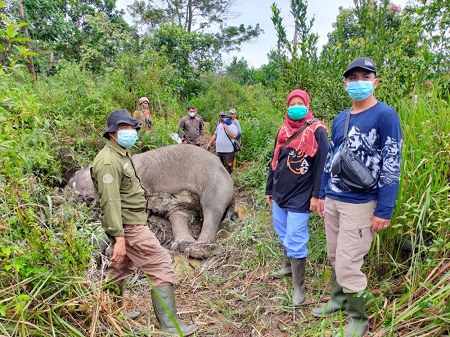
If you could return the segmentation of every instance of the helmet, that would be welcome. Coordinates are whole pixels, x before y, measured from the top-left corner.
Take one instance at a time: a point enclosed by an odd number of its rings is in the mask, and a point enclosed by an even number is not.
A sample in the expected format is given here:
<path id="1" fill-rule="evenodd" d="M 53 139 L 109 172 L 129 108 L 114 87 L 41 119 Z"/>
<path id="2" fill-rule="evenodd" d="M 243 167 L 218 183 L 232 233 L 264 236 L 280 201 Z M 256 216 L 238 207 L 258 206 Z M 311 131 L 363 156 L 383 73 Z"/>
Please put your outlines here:
<path id="1" fill-rule="evenodd" d="M 149 101 L 147 97 L 141 97 L 139 100 L 139 104 L 143 103 L 145 100 L 148 104 L 149 102 Z"/>

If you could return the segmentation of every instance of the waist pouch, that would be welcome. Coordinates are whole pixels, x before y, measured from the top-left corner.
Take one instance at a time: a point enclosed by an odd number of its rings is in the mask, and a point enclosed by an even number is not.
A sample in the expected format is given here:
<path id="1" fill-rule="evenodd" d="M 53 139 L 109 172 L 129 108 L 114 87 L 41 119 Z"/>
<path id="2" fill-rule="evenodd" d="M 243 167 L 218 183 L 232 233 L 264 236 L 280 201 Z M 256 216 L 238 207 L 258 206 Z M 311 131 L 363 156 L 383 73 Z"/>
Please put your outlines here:
<path id="1" fill-rule="evenodd" d="M 378 177 L 374 178 L 371 172 L 363 162 L 350 150 L 345 145 L 333 164 L 331 169 L 331 173 L 339 178 L 344 186 L 355 192 L 368 192 L 376 186 L 378 182 Z"/>
<path id="2" fill-rule="evenodd" d="M 232 141 L 234 152 L 239 152 L 241 149 L 240 142 L 239 144 L 238 140 L 234 139 L 236 140 Z"/>

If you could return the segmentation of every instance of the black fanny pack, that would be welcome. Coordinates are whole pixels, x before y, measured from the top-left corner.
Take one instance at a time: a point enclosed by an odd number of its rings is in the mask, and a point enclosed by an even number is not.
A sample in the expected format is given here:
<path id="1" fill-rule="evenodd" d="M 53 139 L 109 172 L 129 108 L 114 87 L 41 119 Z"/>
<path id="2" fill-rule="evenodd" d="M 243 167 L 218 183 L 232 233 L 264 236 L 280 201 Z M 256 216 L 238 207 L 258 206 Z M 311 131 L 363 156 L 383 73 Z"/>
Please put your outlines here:
<path id="1" fill-rule="evenodd" d="M 343 185 L 352 191 L 357 192 L 368 192 L 376 186 L 378 182 L 378 177 L 374 178 L 371 171 L 367 167 L 348 147 L 348 128 L 351 110 L 347 115 L 344 133 L 344 138 L 342 150 L 332 165 L 331 171 L 332 175 L 337 176 L 341 181 Z"/>

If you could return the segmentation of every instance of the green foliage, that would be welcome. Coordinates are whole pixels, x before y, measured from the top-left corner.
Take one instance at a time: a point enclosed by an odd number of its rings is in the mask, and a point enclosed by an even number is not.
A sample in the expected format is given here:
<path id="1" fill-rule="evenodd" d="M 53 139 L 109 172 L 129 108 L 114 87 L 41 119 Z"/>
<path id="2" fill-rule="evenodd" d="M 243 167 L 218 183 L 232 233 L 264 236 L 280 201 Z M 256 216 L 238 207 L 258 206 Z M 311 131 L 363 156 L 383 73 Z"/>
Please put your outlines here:
<path id="1" fill-rule="evenodd" d="M 34 56 L 37 54 L 28 50 L 23 44 L 32 41 L 23 37 L 21 33 L 22 27 L 26 26 L 26 23 L 22 22 L 17 22 L 8 18 L 7 16 L 0 13 L 0 34 L 0 69 L 3 71 L 8 69 L 5 67 L 14 67 L 20 59 L 26 60 L 27 56 Z M 0 2 L 0 9 L 5 6 L 6 2 Z"/>
<path id="2" fill-rule="evenodd" d="M 350 102 L 344 92 L 341 84 L 344 80 L 342 74 L 350 61 L 357 57 L 365 56 L 373 59 L 378 66 L 379 70 L 377 74 L 381 82 L 377 92 L 377 97 L 389 104 L 394 105 L 398 99 L 404 97 L 417 85 L 422 83 L 432 75 L 429 67 L 431 60 L 428 44 L 423 42 L 423 27 L 413 24 L 412 18 L 406 11 L 401 13 L 399 7 L 386 0 L 378 2 L 367 0 L 354 0 L 354 9 L 341 9 L 334 26 L 335 30 L 329 34 L 329 40 L 321 53 L 316 76 L 323 83 L 311 93 L 319 103 L 319 109 L 330 114 L 343 110 Z"/>
<path id="3" fill-rule="evenodd" d="M 450 123 L 447 117 L 450 113 L 449 100 L 442 100 L 437 96 L 441 89 L 436 84 L 434 89 L 418 88 L 415 92 L 416 98 L 406 99 L 399 102 L 399 112 L 401 119 L 404 139 L 403 162 L 403 168 L 397 206 L 394 216 L 394 236 L 411 245 L 412 252 L 418 253 L 412 255 L 412 260 L 421 259 L 421 254 L 425 252 L 428 258 L 445 256 L 449 250 L 450 246 L 442 239 L 449 235 L 448 223 L 450 219 L 448 215 L 450 210 L 448 201 L 450 169 Z M 398 246 L 399 242 L 395 240 L 388 240 L 391 245 Z M 420 276 L 418 275 L 416 281 L 420 281 Z"/>
<path id="4" fill-rule="evenodd" d="M 252 67 L 250 68 L 246 60 L 242 58 L 238 60 L 237 57 L 234 57 L 230 65 L 226 67 L 226 73 L 231 77 L 237 82 L 242 85 L 248 85 L 255 84 L 259 82 L 257 75 L 257 71 Z"/>
<path id="5" fill-rule="evenodd" d="M 157 148 L 163 146 L 175 144 L 177 143 L 171 138 L 171 134 L 177 133 L 178 129 L 178 119 L 174 118 L 166 119 L 156 116 L 152 118 L 152 127 L 150 131 L 146 132 L 140 132 L 139 136 L 139 140 L 136 145 L 130 150 L 134 153 L 139 153 Z"/>
<path id="6" fill-rule="evenodd" d="M 61 60 L 72 62 L 79 62 L 85 68 L 97 71 L 103 70 L 106 66 L 110 65 L 121 52 L 133 47 L 129 42 L 136 36 L 133 30 L 123 19 L 124 11 L 118 11 L 115 7 L 116 1 L 95 0 L 84 2 L 73 0 L 66 1 L 54 0 L 45 0 L 41 1 L 31 0 L 22 0 L 25 13 L 25 19 L 28 23 L 30 35 L 35 43 L 35 47 L 41 56 L 37 60 L 38 69 L 42 72 L 54 72 L 53 66 Z M 17 9 L 12 5 L 11 14 L 16 15 Z"/>
<path id="7" fill-rule="evenodd" d="M 239 161 L 245 162 L 246 169 L 235 178 L 244 186 L 254 188 L 262 188 L 266 181 L 267 169 L 267 164 L 270 158 L 276 133 L 283 120 L 285 114 L 284 103 L 281 109 L 276 108 L 271 101 L 272 99 L 260 84 L 242 87 L 228 76 L 210 78 L 204 77 L 203 80 L 207 83 L 208 91 L 192 102 L 198 107 L 200 115 L 206 120 L 210 121 L 210 132 L 214 133 L 214 128 L 220 111 L 227 111 L 234 107 L 237 111 L 243 134 L 241 140 L 242 150 L 239 154 Z"/>
<path id="8" fill-rule="evenodd" d="M 423 37 L 427 42 L 433 52 L 430 56 L 432 58 L 431 63 L 432 69 L 436 72 L 449 72 L 450 56 L 449 52 L 450 48 L 450 2 L 447 0 L 434 0 L 430 1 L 418 0 L 414 0 L 406 9 L 406 10 L 414 25 L 423 31 Z"/>
<path id="9" fill-rule="evenodd" d="M 129 52 L 125 53 L 117 60 L 115 68 L 110 68 L 103 78 L 105 97 L 109 97 L 116 102 L 116 107 L 127 108 L 131 113 L 137 108 L 139 97 L 146 96 L 149 100 L 149 107 L 154 117 L 165 119 L 178 113 L 179 107 L 178 96 L 186 82 L 181 78 L 165 56 L 157 53 L 150 48 L 146 48 L 139 51 L 137 54 Z"/>
<path id="10" fill-rule="evenodd" d="M 90 213 L 85 206 L 80 206 L 76 212 L 68 201 L 61 200 L 60 196 L 38 184 L 35 178 L 30 175 L 26 175 L 19 181 L 10 184 L 0 183 L 0 208 L 3 215 L 2 222 L 9 230 L 8 234 L 0 236 L 1 246 L 8 247 L 0 252 L 0 259 L 2 287 L 10 285 L 14 282 L 37 276 L 50 271 L 57 277 L 63 275 L 82 275 L 91 258 L 88 248 L 88 236 L 80 234 L 79 230 L 85 223 Z"/>
<path id="11" fill-rule="evenodd" d="M 163 25 L 156 30 L 152 32 L 150 43 L 157 52 L 166 55 L 175 72 L 175 75 L 184 81 L 179 93 L 183 97 L 189 97 L 189 95 L 198 94 L 200 90 L 199 76 L 203 72 L 213 70 L 220 62 L 220 53 L 216 41 L 212 35 L 199 32 L 188 33 L 181 28 L 175 25 Z"/>
<path id="12" fill-rule="evenodd" d="M 233 15 L 231 9 L 235 0 L 219 0 L 213 1 L 203 0 L 183 1 L 171 0 L 158 4 L 152 0 L 146 3 L 142 1 L 135 1 L 133 5 L 129 6 L 130 11 L 136 22 L 142 25 L 147 25 L 149 31 L 153 31 L 154 29 L 165 25 L 174 26 L 188 33 L 200 32 L 202 34 L 207 35 L 213 40 L 218 50 L 223 50 L 227 51 L 238 49 L 238 46 L 244 42 L 258 36 L 262 31 L 257 23 L 255 27 L 250 26 L 246 27 L 242 24 L 238 26 L 227 26 L 227 18 Z M 216 33 L 208 33 L 215 28 L 218 32 Z"/>
<path id="13" fill-rule="evenodd" d="M 314 22 L 314 18 L 307 22 L 307 1 L 301 0 L 292 0 L 290 4 L 291 8 L 291 13 L 294 18 L 294 36 L 292 42 L 288 39 L 280 12 L 276 5 L 272 5 L 272 21 L 274 24 L 278 39 L 277 48 L 276 52 L 271 55 L 278 65 L 281 73 L 281 83 L 284 90 L 292 90 L 292 88 L 301 88 L 310 92 L 316 83 L 317 49 L 316 45 L 318 40 L 318 35 L 311 32 L 312 27 Z"/>

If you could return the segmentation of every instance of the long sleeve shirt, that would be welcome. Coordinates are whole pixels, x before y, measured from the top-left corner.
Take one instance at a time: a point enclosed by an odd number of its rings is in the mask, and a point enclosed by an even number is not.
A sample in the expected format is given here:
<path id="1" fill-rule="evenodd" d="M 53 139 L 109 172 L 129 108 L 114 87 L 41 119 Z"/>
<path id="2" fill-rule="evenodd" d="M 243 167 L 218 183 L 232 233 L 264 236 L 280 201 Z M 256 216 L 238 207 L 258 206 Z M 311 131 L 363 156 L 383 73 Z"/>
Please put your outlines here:
<path id="1" fill-rule="evenodd" d="M 321 185 L 320 200 L 326 197 L 336 200 L 356 204 L 365 203 L 372 200 L 377 200 L 377 205 L 374 215 L 384 219 L 391 219 L 397 196 L 400 178 L 402 139 L 401 129 L 399 117 L 395 110 L 382 102 L 378 102 L 375 106 L 356 114 L 351 114 L 348 129 L 348 147 L 359 159 L 363 161 L 375 177 L 379 176 L 378 184 L 369 193 L 354 192 L 345 187 L 337 176 L 332 176 L 331 169 L 334 161 L 342 150 L 346 115 L 351 109 L 345 110 L 335 117 L 332 127 L 332 135 Z"/>
<path id="2" fill-rule="evenodd" d="M 97 154 L 91 169 L 91 177 L 93 181 L 97 199 L 100 204 L 102 225 L 107 235 L 112 237 L 119 236 L 124 236 L 123 226 L 131 224 L 139 225 L 146 224 L 147 220 L 147 201 L 145 197 L 145 191 L 140 182 L 128 151 L 115 143 L 107 140 L 106 144 L 102 150 Z"/>
<path id="3" fill-rule="evenodd" d="M 288 211 L 303 213 L 309 212 L 311 197 L 318 197 L 320 192 L 321 180 L 328 147 L 327 132 L 323 127 L 319 127 L 316 131 L 314 135 L 318 145 L 318 149 L 314 157 L 310 157 L 304 152 L 293 149 L 288 146 L 280 151 L 277 167 L 273 171 L 270 164 L 268 175 L 265 195 L 271 195 L 279 207 Z"/>
<path id="4" fill-rule="evenodd" d="M 200 136 L 202 135 L 204 126 L 204 122 L 201 116 L 195 114 L 194 118 L 189 116 L 184 116 L 180 121 L 178 126 L 179 130 L 178 134 L 180 137 L 185 139 L 188 144 L 199 145 L 200 143 Z"/>

